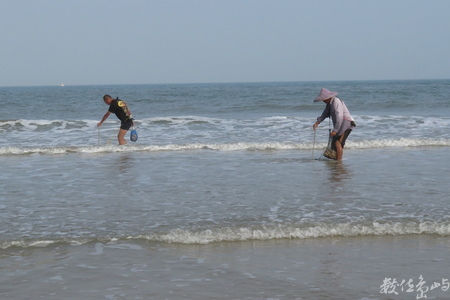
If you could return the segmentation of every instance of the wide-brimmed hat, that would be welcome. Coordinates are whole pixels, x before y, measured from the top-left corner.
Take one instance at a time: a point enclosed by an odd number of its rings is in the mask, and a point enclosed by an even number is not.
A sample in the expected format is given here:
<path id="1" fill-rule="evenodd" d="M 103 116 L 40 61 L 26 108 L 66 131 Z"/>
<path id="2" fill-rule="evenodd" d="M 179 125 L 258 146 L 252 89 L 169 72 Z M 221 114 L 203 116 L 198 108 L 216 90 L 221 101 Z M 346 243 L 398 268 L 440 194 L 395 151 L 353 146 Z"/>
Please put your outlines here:
<path id="1" fill-rule="evenodd" d="M 337 95 L 339 93 L 331 91 L 330 91 L 324 88 L 322 88 L 319 94 L 314 100 L 314 102 L 318 102 L 326 100 L 331 98 Z"/>

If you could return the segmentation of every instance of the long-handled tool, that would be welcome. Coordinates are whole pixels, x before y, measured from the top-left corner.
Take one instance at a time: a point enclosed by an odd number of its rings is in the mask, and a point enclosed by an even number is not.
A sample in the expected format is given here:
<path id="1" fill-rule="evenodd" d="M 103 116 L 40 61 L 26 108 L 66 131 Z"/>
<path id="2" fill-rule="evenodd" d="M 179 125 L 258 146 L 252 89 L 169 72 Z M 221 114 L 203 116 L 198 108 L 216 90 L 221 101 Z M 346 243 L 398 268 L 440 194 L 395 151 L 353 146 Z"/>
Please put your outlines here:
<path id="1" fill-rule="evenodd" d="M 312 155 L 312 159 L 314 159 L 315 144 L 316 140 L 316 130 L 314 127 L 313 131 L 314 130 L 313 144 Z"/>

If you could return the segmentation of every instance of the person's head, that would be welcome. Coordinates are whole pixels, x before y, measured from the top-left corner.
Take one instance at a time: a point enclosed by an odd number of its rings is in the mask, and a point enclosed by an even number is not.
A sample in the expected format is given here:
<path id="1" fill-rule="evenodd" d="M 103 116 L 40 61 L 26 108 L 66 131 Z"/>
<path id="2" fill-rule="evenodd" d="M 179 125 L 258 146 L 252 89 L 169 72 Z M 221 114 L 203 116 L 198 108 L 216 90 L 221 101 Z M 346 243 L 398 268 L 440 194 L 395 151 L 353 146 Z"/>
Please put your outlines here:
<path id="1" fill-rule="evenodd" d="M 328 104 L 329 104 L 334 97 L 338 94 L 337 92 L 333 92 L 328 90 L 324 88 L 322 88 L 319 94 L 314 100 L 314 102 L 318 102 L 322 101 Z"/>
<path id="2" fill-rule="evenodd" d="M 114 99 L 109 95 L 107 94 L 103 96 L 103 101 L 108 105 L 110 105 L 112 100 Z"/>

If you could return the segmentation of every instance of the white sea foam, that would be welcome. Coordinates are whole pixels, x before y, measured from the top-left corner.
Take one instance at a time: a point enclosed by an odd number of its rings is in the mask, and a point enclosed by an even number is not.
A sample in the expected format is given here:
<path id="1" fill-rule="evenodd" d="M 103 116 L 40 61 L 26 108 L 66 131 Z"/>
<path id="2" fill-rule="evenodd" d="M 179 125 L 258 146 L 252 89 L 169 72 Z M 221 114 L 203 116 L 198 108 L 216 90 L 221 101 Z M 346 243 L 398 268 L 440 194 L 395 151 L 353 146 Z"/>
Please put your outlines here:
<path id="1" fill-rule="evenodd" d="M 171 243 L 198 244 L 206 244 L 214 242 L 231 241 L 262 240 L 293 238 L 301 239 L 308 238 L 351 236 L 372 236 L 395 235 L 418 234 L 436 234 L 446 236 L 450 236 L 450 224 L 445 224 L 430 222 L 380 223 L 374 222 L 370 224 L 350 224 L 346 223 L 338 224 L 319 224 L 312 226 L 279 225 L 275 226 L 263 226 L 255 228 L 242 227 L 240 228 L 225 228 L 206 230 L 195 232 L 187 230 L 176 229 L 164 234 L 155 234 L 141 237 L 146 239 L 166 242 Z"/>
<path id="2" fill-rule="evenodd" d="M 254 142 L 222 143 L 199 143 L 177 144 L 153 145 L 143 145 L 130 143 L 126 146 L 121 146 L 113 145 L 115 142 L 109 142 L 105 145 L 95 146 L 71 146 L 67 147 L 63 146 L 41 147 L 0 147 L 0 155 L 27 155 L 36 153 L 43 154 L 93 153 L 136 152 L 161 152 L 168 151 L 172 152 L 183 151 L 203 151 L 207 150 L 222 151 L 276 151 L 299 150 L 310 150 L 314 147 L 318 152 L 326 146 L 326 142 L 318 142 L 314 144 L 310 142 L 299 143 L 285 142 L 264 142 L 260 143 Z M 407 148 L 416 147 L 423 147 L 450 146 L 450 139 L 446 138 L 397 138 L 393 139 L 359 140 L 348 141 L 346 145 L 346 149 L 365 149 L 384 148 L 403 147 Z"/>
<path id="3" fill-rule="evenodd" d="M 346 145 L 346 149 L 363 149 L 378 148 L 401 147 L 416 147 L 439 146 L 450 146 L 450 139 L 446 138 L 396 138 L 392 139 L 382 139 L 353 141 L 349 141 Z"/>
<path id="4" fill-rule="evenodd" d="M 377 222 L 356 224 L 350 223 L 340 223 L 336 224 L 318 223 L 311 225 L 279 224 L 275 225 L 264 225 L 249 227 L 228 227 L 208 229 L 197 231 L 182 229 L 174 229 L 164 233 L 156 233 L 145 235 L 108 238 L 71 239 L 53 240 L 49 239 L 43 240 L 31 240 L 3 241 L 0 245 L 0 249 L 6 249 L 10 247 L 45 247 L 49 245 L 57 243 L 82 244 L 93 242 L 98 243 L 116 242 L 122 240 L 138 240 L 143 239 L 149 241 L 186 244 L 206 244 L 218 242 L 231 242 L 257 240 L 288 239 L 305 239 L 314 238 L 337 237 L 376 236 L 389 236 L 419 234 L 428 234 L 444 236 L 450 236 L 450 224 L 446 223 L 432 222 L 406 222 L 389 222 L 383 223 Z"/>
<path id="5" fill-rule="evenodd" d="M 280 116 L 264 117 L 253 119 L 228 119 L 197 116 L 179 116 L 177 117 L 156 117 L 137 120 L 136 124 L 139 135 L 138 147 L 131 150 L 160 151 L 168 151 L 210 149 L 224 151 L 247 150 L 273 150 L 312 149 L 314 133 L 311 126 L 312 122 L 311 118 Z M 10 147 L 0 149 L 1 154 L 81 152 L 108 152 L 124 151 L 110 148 L 94 148 L 117 143 L 118 121 L 110 118 L 101 128 L 97 128 L 95 120 L 21 120 L 0 121 L 1 143 Z M 355 116 L 358 126 L 353 131 L 346 145 L 347 149 L 364 149 L 388 147 L 448 146 L 450 139 L 448 128 L 450 124 L 450 118 L 389 116 Z M 328 139 L 328 126 L 322 124 L 316 132 L 316 148 L 325 147 Z"/>

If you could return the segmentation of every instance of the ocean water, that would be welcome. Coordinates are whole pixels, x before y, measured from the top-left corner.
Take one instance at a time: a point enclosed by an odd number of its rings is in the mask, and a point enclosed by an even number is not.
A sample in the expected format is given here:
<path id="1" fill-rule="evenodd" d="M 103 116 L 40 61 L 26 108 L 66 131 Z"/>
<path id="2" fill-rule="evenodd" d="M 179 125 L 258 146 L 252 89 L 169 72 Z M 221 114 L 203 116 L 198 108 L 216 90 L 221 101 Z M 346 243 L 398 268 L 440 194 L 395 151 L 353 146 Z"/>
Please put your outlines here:
<path id="1" fill-rule="evenodd" d="M 255 83 L 26 87 L 0 87 L 0 220 L 0 297 L 4 299 L 420 299 L 450 299 L 449 281 L 450 219 L 448 174 L 450 138 L 450 80 L 422 81 L 294 82 L 284 83 Z M 348 139 L 342 162 L 330 161 L 320 156 L 328 140 L 329 124 L 325 120 L 315 133 L 311 127 L 324 108 L 323 103 L 312 103 L 322 87 L 339 92 L 358 124 Z M 126 101 L 134 116 L 139 139 L 124 146 L 117 146 L 118 120 L 112 114 L 100 129 L 96 126 L 108 108 L 101 99 L 107 93 Z"/>

